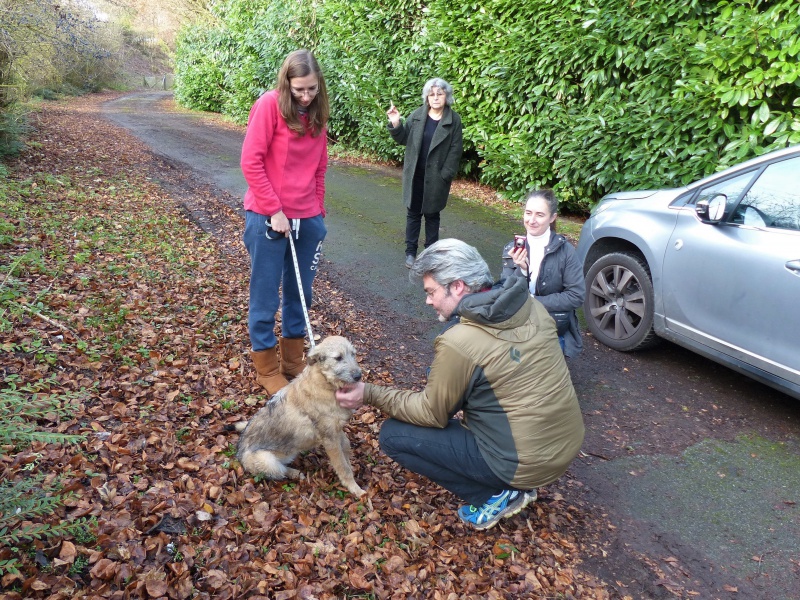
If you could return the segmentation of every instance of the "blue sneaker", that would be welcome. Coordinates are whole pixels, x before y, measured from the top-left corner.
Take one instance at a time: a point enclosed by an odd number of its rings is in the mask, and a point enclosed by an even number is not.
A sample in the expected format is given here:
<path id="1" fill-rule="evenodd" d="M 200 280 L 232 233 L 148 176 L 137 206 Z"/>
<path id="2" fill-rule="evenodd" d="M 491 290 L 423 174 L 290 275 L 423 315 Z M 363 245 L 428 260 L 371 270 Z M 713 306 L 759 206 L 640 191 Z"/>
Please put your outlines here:
<path id="1" fill-rule="evenodd" d="M 459 518 L 464 522 L 479 530 L 491 528 L 498 523 L 501 518 L 509 517 L 518 513 L 531 501 L 537 498 L 534 490 L 531 497 L 525 492 L 519 491 L 505 490 L 493 496 L 483 505 L 477 508 L 471 505 L 466 505 L 459 508 L 458 513 Z"/>

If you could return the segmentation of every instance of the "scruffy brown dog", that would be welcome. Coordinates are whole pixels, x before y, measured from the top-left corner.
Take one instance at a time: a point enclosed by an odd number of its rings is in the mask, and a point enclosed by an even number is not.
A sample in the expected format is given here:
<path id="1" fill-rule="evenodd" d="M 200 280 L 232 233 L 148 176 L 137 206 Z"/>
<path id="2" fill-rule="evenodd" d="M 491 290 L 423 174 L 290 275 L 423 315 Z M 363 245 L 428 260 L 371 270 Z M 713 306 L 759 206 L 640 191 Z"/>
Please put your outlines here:
<path id="1" fill-rule="evenodd" d="M 355 482 L 350 461 L 351 452 L 348 438 L 342 429 L 354 412 L 340 407 L 335 397 L 335 390 L 360 381 L 362 373 L 356 359 L 355 349 L 346 338 L 331 335 L 307 353 L 307 367 L 285 387 L 276 394 L 250 420 L 236 423 L 233 428 L 240 433 L 237 457 L 246 470 L 255 474 L 263 474 L 271 479 L 304 479 L 304 474 L 288 466 L 301 451 L 308 450 L 322 444 L 339 478 L 350 493 L 360 497 L 366 492 Z"/>

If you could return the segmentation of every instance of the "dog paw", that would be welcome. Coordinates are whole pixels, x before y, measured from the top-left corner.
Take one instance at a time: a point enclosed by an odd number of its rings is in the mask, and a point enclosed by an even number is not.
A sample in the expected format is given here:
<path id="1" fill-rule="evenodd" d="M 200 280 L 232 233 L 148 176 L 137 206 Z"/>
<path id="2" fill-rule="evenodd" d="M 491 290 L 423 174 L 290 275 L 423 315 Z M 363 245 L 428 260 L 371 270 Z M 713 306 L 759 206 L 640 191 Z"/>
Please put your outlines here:
<path id="1" fill-rule="evenodd" d="M 292 468 L 286 468 L 286 477 L 290 479 L 297 480 L 302 480 L 306 479 L 305 475 L 300 471 L 296 469 Z"/>
<path id="2" fill-rule="evenodd" d="M 360 497 L 366 494 L 366 491 L 361 488 L 360 486 L 356 485 L 355 486 L 349 487 L 348 486 L 348 491 L 352 494 L 357 497 Z"/>

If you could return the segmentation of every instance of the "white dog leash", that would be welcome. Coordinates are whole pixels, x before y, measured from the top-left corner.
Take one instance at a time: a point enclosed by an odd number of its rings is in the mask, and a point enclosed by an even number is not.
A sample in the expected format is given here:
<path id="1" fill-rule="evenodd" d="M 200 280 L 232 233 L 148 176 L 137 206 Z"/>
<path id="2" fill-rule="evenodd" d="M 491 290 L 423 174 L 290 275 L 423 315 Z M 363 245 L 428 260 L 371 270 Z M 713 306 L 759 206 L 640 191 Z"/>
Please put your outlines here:
<path id="1" fill-rule="evenodd" d="M 304 291 L 297 257 L 292 234 L 294 231 L 299 237 L 299 227 L 300 219 L 291 219 L 290 230 L 288 235 L 297 283 L 309 338 L 310 347 L 314 348 L 315 344 L 309 316 L 305 300 Z M 266 223 L 267 226 L 266 237 L 272 240 L 280 239 L 281 234 L 275 232 L 275 238 L 269 232 L 273 232 L 270 218 L 266 218 Z"/>
<path id="2" fill-rule="evenodd" d="M 301 278 L 297 256 L 292 234 L 294 230 L 292 228 L 288 237 L 291 249 L 297 283 L 300 294 L 300 298 L 308 333 L 310 348 L 314 348 L 315 344 L 309 316 L 304 295 L 304 290 Z M 296 220 L 298 228 L 299 230 L 299 220 Z M 297 233 L 299 236 L 299 231 Z"/>

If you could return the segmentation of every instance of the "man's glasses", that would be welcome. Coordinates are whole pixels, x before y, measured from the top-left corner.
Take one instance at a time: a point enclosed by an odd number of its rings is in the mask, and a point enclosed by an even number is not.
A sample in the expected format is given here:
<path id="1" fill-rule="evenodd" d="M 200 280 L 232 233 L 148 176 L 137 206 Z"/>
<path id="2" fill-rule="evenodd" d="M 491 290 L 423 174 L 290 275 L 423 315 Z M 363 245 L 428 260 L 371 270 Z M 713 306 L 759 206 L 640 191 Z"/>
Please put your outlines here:
<path id="1" fill-rule="evenodd" d="M 318 94 L 319 90 L 319 86 L 315 85 L 308 88 L 300 88 L 290 87 L 290 91 L 295 98 L 301 98 L 307 95 L 312 98 Z"/>
<path id="2" fill-rule="evenodd" d="M 432 298 L 436 292 L 440 289 L 449 289 L 449 284 L 445 285 L 441 285 L 434 288 L 430 290 L 426 290 L 425 292 L 426 298 Z"/>

